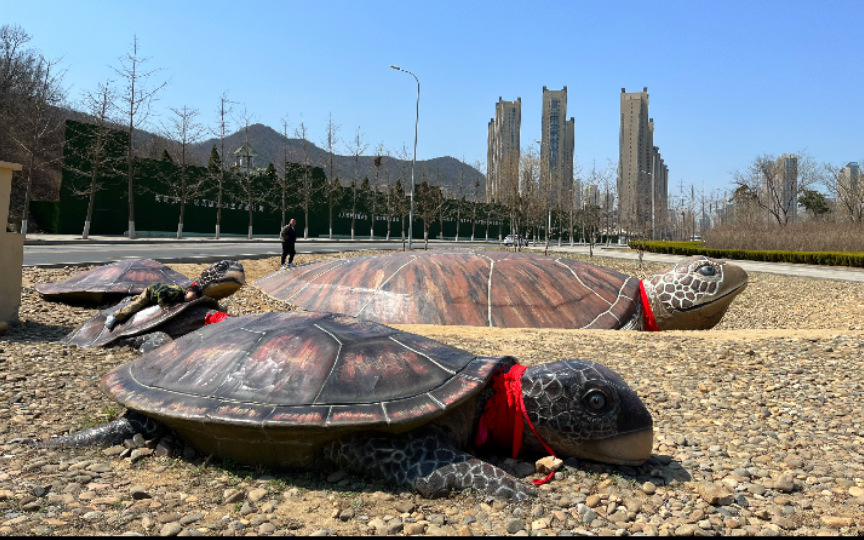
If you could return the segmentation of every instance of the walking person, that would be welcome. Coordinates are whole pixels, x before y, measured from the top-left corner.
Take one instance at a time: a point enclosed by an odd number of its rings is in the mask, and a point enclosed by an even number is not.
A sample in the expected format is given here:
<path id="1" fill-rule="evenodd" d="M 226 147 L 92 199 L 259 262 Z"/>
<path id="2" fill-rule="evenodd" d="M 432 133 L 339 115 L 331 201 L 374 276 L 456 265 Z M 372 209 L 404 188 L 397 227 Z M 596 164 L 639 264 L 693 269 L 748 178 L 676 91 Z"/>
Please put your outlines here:
<path id="1" fill-rule="evenodd" d="M 292 218 L 286 226 L 280 231 L 280 237 L 282 244 L 282 253 L 280 267 L 283 269 L 291 267 L 295 267 L 293 261 L 296 254 L 295 246 L 297 235 L 295 225 L 296 227 L 296 220 Z M 286 256 L 289 257 L 287 266 L 285 263 Z"/>

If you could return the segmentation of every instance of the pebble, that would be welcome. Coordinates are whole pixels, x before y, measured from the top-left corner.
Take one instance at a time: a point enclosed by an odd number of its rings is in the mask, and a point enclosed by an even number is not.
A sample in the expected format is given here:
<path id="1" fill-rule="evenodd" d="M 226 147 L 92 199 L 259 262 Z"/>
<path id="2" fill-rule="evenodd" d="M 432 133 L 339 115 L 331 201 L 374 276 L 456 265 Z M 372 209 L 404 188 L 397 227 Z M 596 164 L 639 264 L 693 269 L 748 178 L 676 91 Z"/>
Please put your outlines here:
<path id="1" fill-rule="evenodd" d="M 252 503 L 256 503 L 266 497 L 268 493 L 266 489 L 254 489 L 249 492 L 246 497 L 248 501 Z"/>
<path id="2" fill-rule="evenodd" d="M 394 508 L 401 513 L 409 513 L 414 512 L 415 506 L 412 502 L 401 500 L 403 501 L 398 501 L 394 504 Z"/>
<path id="3" fill-rule="evenodd" d="M 183 530 L 182 526 L 178 523 L 171 522 L 164 525 L 160 530 L 160 536 L 175 536 L 179 534 Z"/>

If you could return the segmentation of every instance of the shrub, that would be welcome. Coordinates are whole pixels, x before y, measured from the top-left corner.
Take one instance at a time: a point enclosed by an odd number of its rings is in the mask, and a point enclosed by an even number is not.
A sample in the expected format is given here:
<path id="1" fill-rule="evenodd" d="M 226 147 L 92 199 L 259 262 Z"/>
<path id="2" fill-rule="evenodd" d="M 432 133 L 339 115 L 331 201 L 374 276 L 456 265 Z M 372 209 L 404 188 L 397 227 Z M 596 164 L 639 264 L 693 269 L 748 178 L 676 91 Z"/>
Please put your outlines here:
<path id="1" fill-rule="evenodd" d="M 864 267 L 864 252 L 816 251 L 811 252 L 774 250 L 719 249 L 700 246 L 698 242 L 659 242 L 649 241 L 644 243 L 644 249 L 650 252 L 685 256 L 702 255 L 715 258 L 791 263 L 818 265 Z"/>

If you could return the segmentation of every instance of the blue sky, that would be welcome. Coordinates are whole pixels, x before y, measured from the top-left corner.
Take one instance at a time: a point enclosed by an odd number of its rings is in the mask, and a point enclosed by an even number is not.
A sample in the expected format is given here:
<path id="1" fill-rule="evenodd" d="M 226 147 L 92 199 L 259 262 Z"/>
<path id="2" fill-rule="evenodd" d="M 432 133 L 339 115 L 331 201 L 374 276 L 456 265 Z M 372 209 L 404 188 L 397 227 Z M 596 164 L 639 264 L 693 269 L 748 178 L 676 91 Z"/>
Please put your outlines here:
<path id="1" fill-rule="evenodd" d="M 523 99 L 522 144 L 539 138 L 542 87 L 569 87 L 568 115 L 576 119 L 575 153 L 584 171 L 617 156 L 619 93 L 649 87 L 656 143 L 670 169 L 670 191 L 682 182 L 711 190 L 729 188 L 732 171 L 746 166 L 755 156 L 804 150 L 821 162 L 839 164 L 864 158 L 862 123 L 864 116 L 864 47 L 859 40 L 864 1 L 551 2 L 372 2 L 208 1 L 88 2 L 0 0 L 0 24 L 18 23 L 33 36 L 32 44 L 50 57 L 62 57 L 71 99 L 113 75 L 111 69 L 137 34 L 141 51 L 169 82 L 156 104 L 154 122 L 167 118 L 167 107 L 191 106 L 200 110 L 204 121 L 213 123 L 218 96 L 225 90 L 258 121 L 276 128 L 284 115 L 296 126 L 303 118 L 315 143 L 321 143 L 330 112 L 346 143 L 359 129 L 372 148 L 381 141 L 390 149 L 413 144 L 415 80 L 390 69 L 392 63 L 415 72 L 421 80 L 419 159 L 446 155 L 485 160 L 487 125 L 499 97 Z"/>

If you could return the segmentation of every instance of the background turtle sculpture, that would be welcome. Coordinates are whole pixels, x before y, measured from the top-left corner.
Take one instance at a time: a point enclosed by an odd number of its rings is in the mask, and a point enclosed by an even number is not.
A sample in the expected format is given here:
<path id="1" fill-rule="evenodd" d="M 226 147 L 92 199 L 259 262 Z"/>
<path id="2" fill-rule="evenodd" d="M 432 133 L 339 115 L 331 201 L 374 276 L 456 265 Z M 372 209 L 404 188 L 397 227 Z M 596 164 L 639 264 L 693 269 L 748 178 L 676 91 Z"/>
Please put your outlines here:
<path id="1" fill-rule="evenodd" d="M 195 282 L 200 290 L 201 296 L 194 301 L 165 305 L 152 305 L 138 312 L 110 329 L 105 326 L 106 320 L 118 310 L 133 301 L 135 297 L 130 296 L 84 323 L 60 341 L 87 348 L 117 344 L 133 346 L 143 353 L 163 345 L 175 338 L 197 329 L 212 321 L 219 319 L 216 314 L 224 311 L 219 305 L 215 298 L 222 298 L 238 290 L 245 282 L 245 271 L 240 263 L 226 260 L 214 264 L 205 269 Z M 189 280 L 188 286 L 192 286 L 193 282 Z"/>
<path id="2" fill-rule="evenodd" d="M 719 322 L 734 297 L 746 288 L 748 274 L 736 265 L 699 256 L 689 258 L 642 282 L 626 274 L 571 259 L 510 252 L 462 250 L 388 254 L 318 262 L 276 272 L 256 281 L 255 285 L 270 296 L 308 310 L 340 313 L 387 324 L 422 324 L 549 328 L 662 330 L 711 328 Z"/>
<path id="3" fill-rule="evenodd" d="M 150 439 L 162 424 L 174 429 L 181 439 L 203 452 L 246 463 L 285 468 L 307 468 L 325 461 L 414 488 L 427 497 L 441 496 L 453 489 L 472 488 L 494 496 L 523 499 L 535 493 L 534 487 L 465 451 L 472 443 L 498 445 L 516 455 L 523 448 L 530 453 L 547 453 L 636 466 L 650 457 L 653 434 L 651 414 L 618 374 L 599 364 L 576 360 L 560 361 L 526 369 L 510 357 L 480 357 L 433 340 L 349 317 L 313 312 L 278 312 L 236 317 L 191 333 L 111 372 L 102 381 L 101 390 L 128 408 L 126 416 L 114 422 L 39 444 L 56 447 L 119 442 L 140 432 Z"/>
<path id="4" fill-rule="evenodd" d="M 148 259 L 129 259 L 81 272 L 65 280 L 55 283 L 40 283 L 35 285 L 35 289 L 47 300 L 88 303 L 99 305 L 112 300 L 118 300 L 125 296 L 139 294 L 149 285 L 156 283 L 164 283 L 186 287 L 190 286 L 193 280 L 156 261 Z"/>

